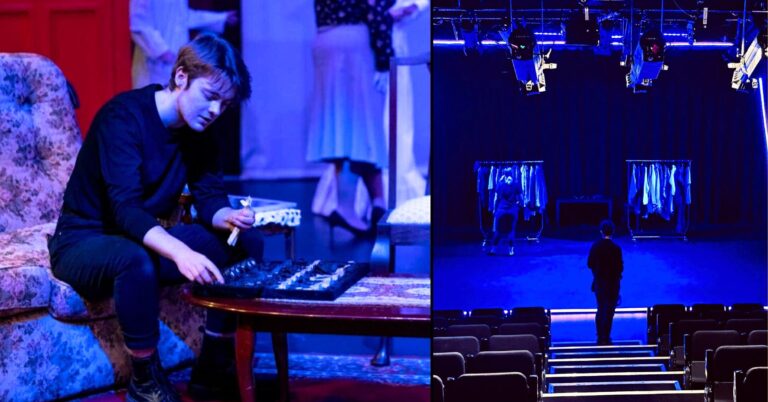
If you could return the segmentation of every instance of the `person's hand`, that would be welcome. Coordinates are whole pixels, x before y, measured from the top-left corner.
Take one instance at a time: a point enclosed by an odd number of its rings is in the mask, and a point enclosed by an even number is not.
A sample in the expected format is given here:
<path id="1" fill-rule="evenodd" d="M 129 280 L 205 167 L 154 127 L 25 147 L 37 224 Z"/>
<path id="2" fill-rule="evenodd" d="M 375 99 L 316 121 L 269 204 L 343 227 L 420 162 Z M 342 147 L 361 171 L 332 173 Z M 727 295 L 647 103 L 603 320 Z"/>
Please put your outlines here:
<path id="1" fill-rule="evenodd" d="M 386 93 L 387 88 L 389 84 L 389 72 L 376 71 L 374 74 L 374 85 L 377 91 L 381 93 Z"/>
<path id="2" fill-rule="evenodd" d="M 224 283 L 224 279 L 217 267 L 204 255 L 190 249 L 182 252 L 173 259 L 180 273 L 190 280 L 202 284 L 208 284 L 216 282 L 220 283 Z"/>
<path id="3" fill-rule="evenodd" d="M 158 55 L 158 59 L 164 63 L 168 64 L 172 64 L 175 62 L 176 56 L 174 53 L 169 50 L 167 50 L 159 56 Z"/>
<path id="4" fill-rule="evenodd" d="M 232 26 L 236 25 L 239 21 L 238 11 L 227 11 L 227 16 L 225 22 L 226 25 Z"/>
<path id="5" fill-rule="evenodd" d="M 224 222 L 231 228 L 250 229 L 255 222 L 255 214 L 253 210 L 249 208 L 236 209 L 238 210 L 233 209 L 226 214 L 224 218 Z"/>
<path id="6" fill-rule="evenodd" d="M 389 9 L 389 13 L 395 22 L 398 22 L 411 15 L 412 15 L 418 11 L 418 7 L 414 4 L 411 4 L 406 6 L 393 7 Z"/>

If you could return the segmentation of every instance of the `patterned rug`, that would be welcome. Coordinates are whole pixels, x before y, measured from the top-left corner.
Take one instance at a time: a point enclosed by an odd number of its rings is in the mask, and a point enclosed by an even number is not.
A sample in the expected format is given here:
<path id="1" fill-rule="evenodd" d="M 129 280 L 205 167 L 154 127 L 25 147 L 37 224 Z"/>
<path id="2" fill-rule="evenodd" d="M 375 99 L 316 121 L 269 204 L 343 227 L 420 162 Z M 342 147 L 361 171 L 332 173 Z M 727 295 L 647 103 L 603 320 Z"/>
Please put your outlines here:
<path id="1" fill-rule="evenodd" d="M 290 354 L 289 359 L 289 370 L 291 402 L 386 402 L 398 400 L 413 402 L 429 402 L 430 358 L 402 357 L 393 357 L 391 366 L 384 367 L 374 367 L 369 364 L 370 355 L 351 355 L 345 356 L 321 354 Z M 254 370 L 260 401 L 275 401 L 278 394 L 275 377 L 276 372 L 274 359 L 272 353 L 256 353 L 254 359 Z M 186 394 L 186 389 L 191 373 L 191 368 L 169 373 L 169 378 L 182 395 L 183 401 L 193 401 Z M 111 391 L 77 400 L 88 402 L 120 402 L 125 400 L 125 388 L 117 391 Z"/>

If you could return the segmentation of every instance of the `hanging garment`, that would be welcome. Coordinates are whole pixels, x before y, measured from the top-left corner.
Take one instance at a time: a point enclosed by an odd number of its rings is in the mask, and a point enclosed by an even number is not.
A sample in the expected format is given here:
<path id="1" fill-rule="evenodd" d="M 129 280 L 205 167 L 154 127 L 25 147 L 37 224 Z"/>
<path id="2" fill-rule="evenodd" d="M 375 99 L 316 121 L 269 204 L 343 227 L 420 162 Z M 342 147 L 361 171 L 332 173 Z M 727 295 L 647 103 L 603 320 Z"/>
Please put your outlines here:
<path id="1" fill-rule="evenodd" d="M 634 205 L 637 194 L 637 181 L 636 179 L 637 169 L 636 165 L 632 164 L 629 166 L 628 189 L 628 193 L 627 204 Z"/>

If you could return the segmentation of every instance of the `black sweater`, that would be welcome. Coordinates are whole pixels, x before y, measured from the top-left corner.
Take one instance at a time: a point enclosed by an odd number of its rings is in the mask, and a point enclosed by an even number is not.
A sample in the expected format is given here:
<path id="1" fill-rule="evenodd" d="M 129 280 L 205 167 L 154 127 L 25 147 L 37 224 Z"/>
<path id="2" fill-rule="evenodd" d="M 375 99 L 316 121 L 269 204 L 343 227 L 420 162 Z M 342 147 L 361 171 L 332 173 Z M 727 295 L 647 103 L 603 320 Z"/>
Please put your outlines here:
<path id="1" fill-rule="evenodd" d="M 215 212 L 229 205 L 220 174 L 215 141 L 210 132 L 198 133 L 189 129 L 169 130 L 162 123 L 155 104 L 154 93 L 163 88 L 157 84 L 119 94 L 103 106 L 96 115 L 81 149 L 64 195 L 63 213 L 59 223 L 60 230 L 71 228 L 95 229 L 110 233 L 122 234 L 141 242 L 147 231 L 158 224 L 157 218 L 167 218 L 177 206 L 179 197 L 185 183 L 189 183 L 200 222 L 210 226 Z"/>
<path id="2" fill-rule="evenodd" d="M 588 267 L 592 269 L 595 283 L 609 285 L 613 284 L 617 285 L 622 278 L 623 270 L 623 261 L 621 248 L 609 239 L 602 239 L 595 242 L 591 247 L 588 259 Z"/>

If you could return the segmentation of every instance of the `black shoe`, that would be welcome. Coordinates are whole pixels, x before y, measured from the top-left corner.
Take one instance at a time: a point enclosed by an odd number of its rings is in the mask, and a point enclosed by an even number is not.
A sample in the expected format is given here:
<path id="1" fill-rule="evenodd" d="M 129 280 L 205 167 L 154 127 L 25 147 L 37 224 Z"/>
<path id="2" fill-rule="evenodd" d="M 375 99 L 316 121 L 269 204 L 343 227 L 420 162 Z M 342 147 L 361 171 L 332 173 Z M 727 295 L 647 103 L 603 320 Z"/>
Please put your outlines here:
<path id="1" fill-rule="evenodd" d="M 126 402 L 181 402 L 181 398 L 163 372 L 156 350 L 151 356 L 144 358 L 138 358 L 132 357 L 132 373 L 126 397 Z"/>
<path id="2" fill-rule="evenodd" d="M 205 334 L 201 352 L 193 368 L 188 389 L 189 395 L 195 400 L 239 400 L 240 398 L 235 362 L 234 338 L 213 337 Z"/>
<path id="3" fill-rule="evenodd" d="M 375 236 L 377 233 L 377 227 L 380 221 L 387 211 L 381 207 L 376 206 L 372 208 L 371 214 L 370 227 L 369 231 Z"/>
<path id="4" fill-rule="evenodd" d="M 351 233 L 356 237 L 365 238 L 370 237 L 371 233 L 370 229 L 363 230 L 353 226 L 340 215 L 337 211 L 333 211 L 328 218 L 331 231 L 331 235 L 335 226 L 339 226 L 343 228 Z"/>

